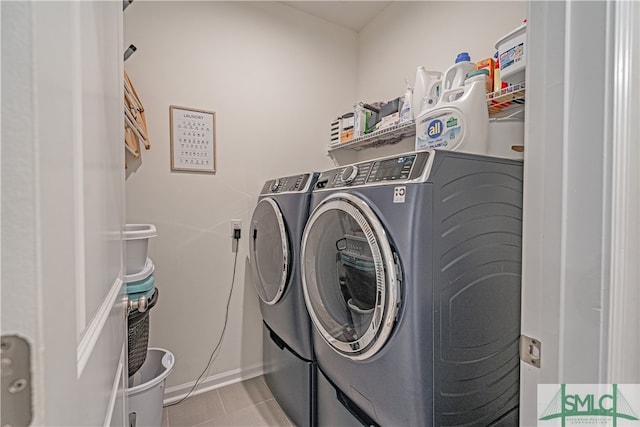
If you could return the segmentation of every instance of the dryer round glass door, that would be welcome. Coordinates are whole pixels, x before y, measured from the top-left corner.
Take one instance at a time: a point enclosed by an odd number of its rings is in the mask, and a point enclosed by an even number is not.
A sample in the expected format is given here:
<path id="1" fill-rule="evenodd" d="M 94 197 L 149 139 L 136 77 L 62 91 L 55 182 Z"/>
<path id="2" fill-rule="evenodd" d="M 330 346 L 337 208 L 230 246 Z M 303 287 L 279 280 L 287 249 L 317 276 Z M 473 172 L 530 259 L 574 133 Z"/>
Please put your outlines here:
<path id="1" fill-rule="evenodd" d="M 364 201 L 350 194 L 341 193 L 326 198 L 311 214 L 303 235 L 301 266 L 305 301 L 313 323 L 324 339 L 333 349 L 351 359 L 362 360 L 370 357 L 380 350 L 389 336 L 393 327 L 399 302 L 400 280 L 399 268 L 383 227 L 373 212 Z"/>
<path id="2" fill-rule="evenodd" d="M 289 273 L 290 253 L 287 229 L 280 209 L 275 201 L 270 198 L 264 198 L 257 205 L 252 216 L 250 232 L 250 261 L 252 280 L 259 296 L 266 304 L 272 305 L 278 302 L 284 293 Z"/>

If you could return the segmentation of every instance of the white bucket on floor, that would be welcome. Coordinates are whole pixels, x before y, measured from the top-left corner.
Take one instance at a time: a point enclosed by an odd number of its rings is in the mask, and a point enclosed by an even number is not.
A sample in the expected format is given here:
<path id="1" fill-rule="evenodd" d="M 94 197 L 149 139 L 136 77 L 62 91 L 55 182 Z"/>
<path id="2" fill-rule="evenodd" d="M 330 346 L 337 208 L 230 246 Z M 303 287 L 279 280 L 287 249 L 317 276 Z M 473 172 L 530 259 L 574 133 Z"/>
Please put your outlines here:
<path id="1" fill-rule="evenodd" d="M 129 419 L 135 416 L 136 422 L 135 423 L 136 427 L 158 427 L 162 425 L 162 414 L 165 384 L 165 380 L 172 370 L 175 362 L 173 354 L 167 350 L 159 348 L 149 348 L 147 352 L 147 357 L 144 363 L 138 371 L 130 377 L 127 392 L 129 404 Z"/>

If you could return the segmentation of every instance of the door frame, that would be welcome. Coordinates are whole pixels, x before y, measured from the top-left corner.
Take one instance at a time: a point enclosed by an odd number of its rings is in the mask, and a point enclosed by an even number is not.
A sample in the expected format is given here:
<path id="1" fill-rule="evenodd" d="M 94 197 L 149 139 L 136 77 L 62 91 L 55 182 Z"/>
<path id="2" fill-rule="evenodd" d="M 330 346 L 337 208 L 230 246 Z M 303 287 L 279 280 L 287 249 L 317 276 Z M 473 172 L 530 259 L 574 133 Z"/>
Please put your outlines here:
<path id="1" fill-rule="evenodd" d="M 639 66 L 638 28 L 640 20 L 637 2 L 529 2 L 528 31 L 527 99 L 525 126 L 522 333 L 542 341 L 541 368 L 521 363 L 521 425 L 537 425 L 537 383 L 640 383 L 637 364 L 634 358 L 639 353 L 638 318 L 638 251 L 639 229 L 638 156 Z"/>
<path id="2" fill-rule="evenodd" d="M 640 382 L 640 365 L 636 359 L 640 351 L 640 340 L 637 332 L 640 328 L 639 291 L 640 275 L 640 207 L 640 126 L 638 119 L 640 114 L 640 3 L 631 1 L 609 4 L 614 21 L 611 35 L 613 71 L 611 98 L 612 124 L 611 230 L 610 277 L 610 288 L 609 361 L 607 365 L 607 376 L 610 383 Z"/>

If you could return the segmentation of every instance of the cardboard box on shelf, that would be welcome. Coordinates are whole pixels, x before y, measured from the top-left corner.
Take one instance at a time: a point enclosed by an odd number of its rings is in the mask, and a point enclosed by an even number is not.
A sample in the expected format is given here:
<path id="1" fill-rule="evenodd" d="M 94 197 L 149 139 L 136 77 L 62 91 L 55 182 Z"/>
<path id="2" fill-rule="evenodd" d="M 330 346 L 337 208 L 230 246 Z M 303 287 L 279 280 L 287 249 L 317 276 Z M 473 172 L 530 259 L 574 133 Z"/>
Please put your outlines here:
<path id="1" fill-rule="evenodd" d="M 352 140 L 354 136 L 354 130 L 352 129 L 351 129 L 341 132 L 340 137 L 340 143 L 344 143 L 348 142 Z"/>

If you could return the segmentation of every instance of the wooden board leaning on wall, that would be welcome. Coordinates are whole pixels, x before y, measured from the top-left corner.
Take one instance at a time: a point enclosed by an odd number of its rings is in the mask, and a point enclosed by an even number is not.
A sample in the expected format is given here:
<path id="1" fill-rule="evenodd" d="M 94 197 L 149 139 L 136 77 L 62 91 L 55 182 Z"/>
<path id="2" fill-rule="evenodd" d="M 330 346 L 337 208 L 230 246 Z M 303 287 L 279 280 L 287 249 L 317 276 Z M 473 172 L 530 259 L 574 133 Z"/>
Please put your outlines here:
<path id="1" fill-rule="evenodd" d="M 125 70 L 124 77 L 124 119 L 125 124 L 124 135 L 125 149 L 137 160 L 140 156 L 140 146 L 141 144 L 148 150 L 151 146 L 148 135 L 145 115 L 143 105 L 129 77 Z"/>

